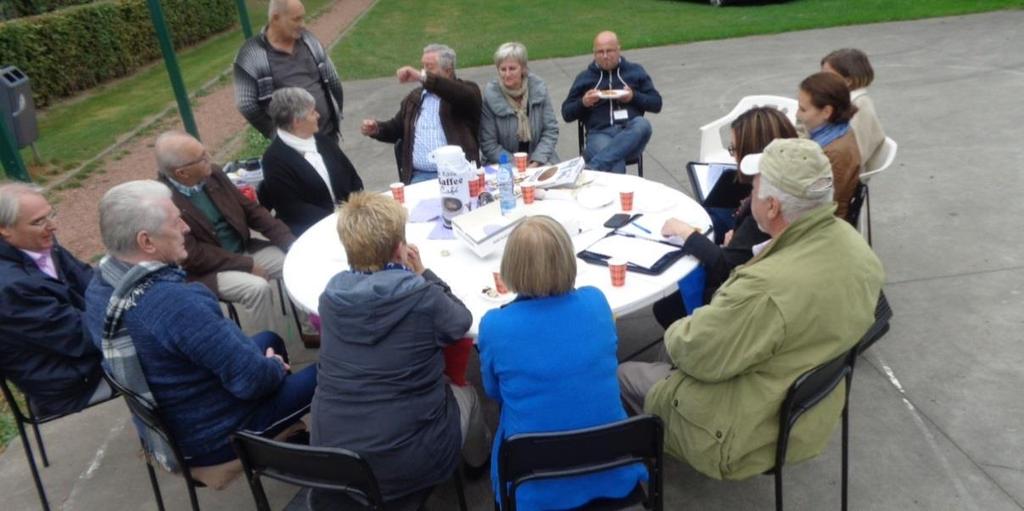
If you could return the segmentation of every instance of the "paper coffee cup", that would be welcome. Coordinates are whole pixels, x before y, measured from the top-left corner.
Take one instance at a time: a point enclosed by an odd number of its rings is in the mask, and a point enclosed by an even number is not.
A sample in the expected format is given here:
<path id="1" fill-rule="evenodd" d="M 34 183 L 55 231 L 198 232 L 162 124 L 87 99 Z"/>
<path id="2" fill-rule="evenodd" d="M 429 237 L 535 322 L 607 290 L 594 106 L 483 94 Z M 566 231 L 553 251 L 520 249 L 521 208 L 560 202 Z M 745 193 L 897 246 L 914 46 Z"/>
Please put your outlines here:
<path id="1" fill-rule="evenodd" d="M 610 273 L 612 287 L 622 287 L 625 283 L 627 268 L 627 261 L 621 258 L 612 258 L 607 261 L 607 263 Z"/>
<path id="2" fill-rule="evenodd" d="M 505 294 L 509 292 L 509 291 L 504 282 L 499 271 L 494 271 L 493 275 L 495 286 L 495 290 L 500 294 Z"/>
<path id="3" fill-rule="evenodd" d="M 525 173 L 528 163 L 528 154 L 524 152 L 517 152 L 513 154 L 514 162 L 518 171 L 520 174 Z"/>
<path id="4" fill-rule="evenodd" d="M 622 212 L 629 212 L 633 210 L 634 196 L 634 191 L 631 189 L 626 189 L 624 190 L 620 190 L 620 204 Z"/>
<path id="5" fill-rule="evenodd" d="M 404 204 L 405 200 L 404 191 L 404 183 L 400 182 L 395 182 L 390 185 L 390 188 L 393 198 L 400 203 Z"/>
<path id="6" fill-rule="evenodd" d="M 532 204 L 535 199 L 535 193 L 536 189 L 534 185 L 522 185 L 521 188 L 523 200 L 524 204 Z"/>

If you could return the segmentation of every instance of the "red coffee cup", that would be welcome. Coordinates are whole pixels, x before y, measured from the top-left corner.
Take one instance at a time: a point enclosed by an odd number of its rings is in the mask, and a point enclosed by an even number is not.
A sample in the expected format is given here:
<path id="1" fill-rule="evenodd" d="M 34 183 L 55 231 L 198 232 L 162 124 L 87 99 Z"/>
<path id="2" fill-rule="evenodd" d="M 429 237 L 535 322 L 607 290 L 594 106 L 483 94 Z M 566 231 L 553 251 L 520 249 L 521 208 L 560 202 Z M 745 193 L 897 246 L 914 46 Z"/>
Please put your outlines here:
<path id="1" fill-rule="evenodd" d="M 509 291 L 504 282 L 499 271 L 493 272 L 493 276 L 495 284 L 495 290 L 500 294 L 505 294 L 509 292 Z"/>
<path id="2" fill-rule="evenodd" d="M 524 204 L 532 204 L 535 199 L 535 185 L 522 185 L 521 188 Z"/>
<path id="3" fill-rule="evenodd" d="M 517 152 L 513 154 L 514 162 L 517 169 L 520 174 L 525 173 L 528 163 L 528 154 L 524 152 Z"/>
<path id="4" fill-rule="evenodd" d="M 613 258 L 608 260 L 607 264 L 610 271 L 611 283 L 613 287 L 620 287 L 624 286 L 625 282 L 627 267 L 627 262 L 623 259 L 617 258 Z"/>
<path id="5" fill-rule="evenodd" d="M 478 180 L 480 193 L 486 192 L 487 190 L 485 172 L 482 168 L 476 170 L 476 179 Z"/>
<path id="6" fill-rule="evenodd" d="M 475 177 L 469 181 L 469 194 L 472 199 L 478 197 L 481 191 L 479 179 Z"/>
<path id="7" fill-rule="evenodd" d="M 400 182 L 395 182 L 390 185 L 391 192 L 394 199 L 400 203 L 404 204 L 405 200 L 404 191 L 404 184 Z"/>
<path id="8" fill-rule="evenodd" d="M 624 190 L 620 192 L 620 198 L 621 210 L 624 212 L 628 212 L 632 211 L 633 207 L 634 197 L 634 192 L 631 190 Z"/>

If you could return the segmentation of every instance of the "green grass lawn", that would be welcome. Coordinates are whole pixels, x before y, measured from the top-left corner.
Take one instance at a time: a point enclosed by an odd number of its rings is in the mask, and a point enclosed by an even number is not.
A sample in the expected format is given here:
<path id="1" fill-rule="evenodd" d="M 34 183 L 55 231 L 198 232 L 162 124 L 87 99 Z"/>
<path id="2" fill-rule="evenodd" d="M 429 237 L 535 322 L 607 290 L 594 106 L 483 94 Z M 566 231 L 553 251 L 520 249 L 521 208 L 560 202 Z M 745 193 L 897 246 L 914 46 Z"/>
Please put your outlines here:
<path id="1" fill-rule="evenodd" d="M 16 423 L 14 417 L 9 408 L 6 400 L 0 398 L 0 453 L 4 452 L 8 441 L 17 436 L 18 432 Z M 17 389 L 12 388 L 19 407 L 25 411 L 25 405 L 24 398 Z"/>
<path id="2" fill-rule="evenodd" d="M 458 65 L 465 67 L 490 64 L 494 50 L 503 42 L 517 40 L 527 45 L 531 60 L 590 53 L 593 36 L 602 29 L 616 30 L 625 49 L 833 26 L 955 15 L 1024 6 L 1024 0 L 792 0 L 774 4 L 715 8 L 706 0 L 565 0 L 558 1 L 490 0 L 483 9 L 479 0 L 380 0 L 373 9 L 334 49 L 332 57 L 343 78 L 347 80 L 390 75 L 400 65 L 417 63 L 423 46 L 431 42 L 443 42 L 458 51 Z"/>
<path id="3" fill-rule="evenodd" d="M 94 156 L 140 125 L 144 121 L 174 103 L 174 98 L 163 61 L 159 60 L 153 65 L 127 78 L 95 88 L 81 96 L 50 107 L 40 115 L 38 149 L 43 160 L 50 164 L 50 173 L 72 168 Z M 186 87 L 191 93 L 229 68 L 243 40 L 240 27 L 215 36 L 201 44 L 179 52 L 178 59 Z M 258 31 L 266 21 L 266 0 L 249 0 L 248 4 L 253 30 Z M 314 13 L 331 4 L 331 0 L 305 0 L 307 12 Z M 32 153 L 27 148 L 21 152 L 27 165 L 32 165 Z"/>

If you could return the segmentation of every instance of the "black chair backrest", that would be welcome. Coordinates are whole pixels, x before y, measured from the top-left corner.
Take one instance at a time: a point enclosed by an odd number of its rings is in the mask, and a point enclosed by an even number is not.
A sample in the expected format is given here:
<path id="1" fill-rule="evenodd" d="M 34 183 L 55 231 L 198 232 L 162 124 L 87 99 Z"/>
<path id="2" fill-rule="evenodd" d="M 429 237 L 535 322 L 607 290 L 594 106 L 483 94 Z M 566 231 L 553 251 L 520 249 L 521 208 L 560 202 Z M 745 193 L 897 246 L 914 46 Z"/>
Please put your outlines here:
<path id="1" fill-rule="evenodd" d="M 584 155 L 585 144 L 586 138 L 586 132 L 584 123 L 579 119 L 577 123 L 578 129 L 578 141 L 579 155 L 582 156 Z"/>
<path id="2" fill-rule="evenodd" d="M 868 192 L 868 188 L 866 184 L 858 182 L 857 186 L 850 200 L 845 219 L 856 229 L 858 226 L 860 214 Z"/>
<path id="3" fill-rule="evenodd" d="M 875 321 L 859 342 L 857 346 L 857 353 L 861 354 L 887 333 L 890 328 L 889 322 L 894 314 L 883 291 L 880 293 L 875 312 Z"/>
<path id="4" fill-rule="evenodd" d="M 344 492 L 368 503 L 371 510 L 380 508 L 383 504 L 377 481 L 367 461 L 356 453 L 344 449 L 307 446 L 274 441 L 248 432 L 238 431 L 232 435 L 232 443 L 241 461 L 257 501 L 265 500 L 259 478 L 264 476 L 298 486 Z"/>
<path id="5" fill-rule="evenodd" d="M 789 434 L 798 419 L 807 411 L 815 406 L 832 392 L 853 371 L 851 350 L 824 364 L 814 368 L 802 374 L 790 387 L 780 410 L 780 426 L 776 454 L 776 468 L 781 467 L 784 463 L 788 442 Z"/>
<path id="6" fill-rule="evenodd" d="M 115 391 L 123 396 L 131 412 L 135 418 L 142 422 L 147 429 L 159 436 L 172 447 L 180 465 L 183 459 L 178 450 L 177 445 L 171 436 L 155 405 L 135 392 L 125 387 L 107 374 L 107 381 Z"/>
<path id="7" fill-rule="evenodd" d="M 582 475 L 639 462 L 646 463 L 650 472 L 651 483 L 649 487 L 648 502 L 654 502 L 656 509 L 660 509 L 663 454 L 663 426 L 660 418 L 652 415 L 641 415 L 607 425 L 569 431 L 515 435 L 502 441 L 499 451 L 498 474 L 503 510 L 513 507 L 515 490 L 519 485 L 532 480 Z"/>

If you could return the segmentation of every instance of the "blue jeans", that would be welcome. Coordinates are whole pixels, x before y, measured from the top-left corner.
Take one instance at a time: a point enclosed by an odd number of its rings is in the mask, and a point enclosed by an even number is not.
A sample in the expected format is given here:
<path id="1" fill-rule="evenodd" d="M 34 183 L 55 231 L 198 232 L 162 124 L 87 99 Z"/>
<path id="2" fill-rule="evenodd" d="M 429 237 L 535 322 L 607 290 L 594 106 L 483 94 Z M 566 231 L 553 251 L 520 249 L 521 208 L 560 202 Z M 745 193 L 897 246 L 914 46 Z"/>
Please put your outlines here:
<path id="1" fill-rule="evenodd" d="M 642 153 L 652 134 L 651 124 L 643 117 L 635 117 L 624 123 L 611 125 L 589 130 L 587 134 L 587 140 L 584 156 L 589 169 L 624 173 L 626 160 L 636 158 Z"/>
<path id="2" fill-rule="evenodd" d="M 419 183 L 419 182 L 437 179 L 438 175 L 436 171 L 432 172 L 413 170 L 412 176 L 409 184 Z"/>
<path id="3" fill-rule="evenodd" d="M 308 413 L 317 382 L 316 364 L 314 364 L 294 374 L 286 375 L 276 392 L 262 400 L 248 417 L 240 429 L 258 434 L 265 437 L 273 437 L 300 419 L 304 414 Z M 227 445 L 202 455 L 189 458 L 186 463 L 190 466 L 207 466 L 220 464 L 234 459 L 236 455 L 231 445 Z M 252 337 L 253 341 L 264 353 L 269 346 L 284 359 L 288 359 L 283 340 L 274 332 L 262 332 Z"/>

